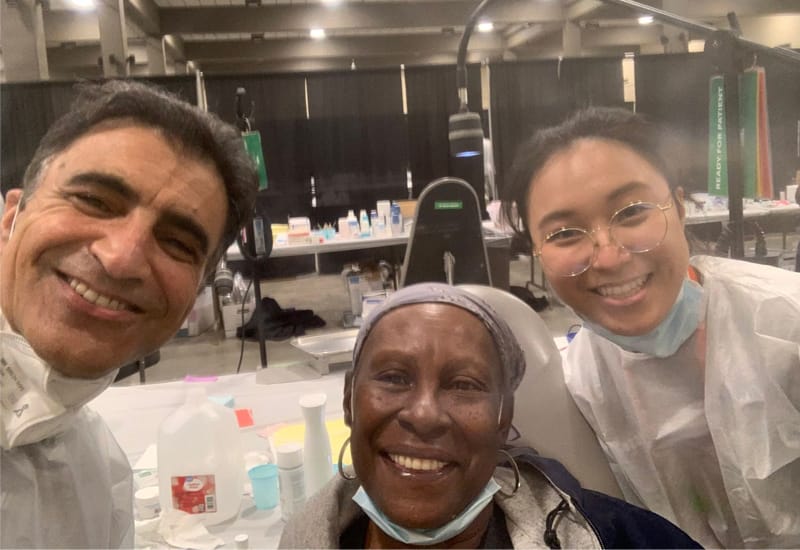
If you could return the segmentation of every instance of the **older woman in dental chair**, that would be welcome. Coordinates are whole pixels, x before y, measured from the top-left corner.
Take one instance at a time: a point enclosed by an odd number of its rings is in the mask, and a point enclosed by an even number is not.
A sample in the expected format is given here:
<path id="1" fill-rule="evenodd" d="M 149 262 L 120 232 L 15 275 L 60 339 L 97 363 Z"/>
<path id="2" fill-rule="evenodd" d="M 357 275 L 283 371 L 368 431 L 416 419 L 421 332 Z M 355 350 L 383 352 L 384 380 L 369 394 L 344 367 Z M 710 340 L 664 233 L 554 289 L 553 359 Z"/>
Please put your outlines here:
<path id="1" fill-rule="evenodd" d="M 724 258 L 691 255 L 684 231 L 684 195 L 676 171 L 685 160 L 669 154 L 671 140 L 665 129 L 628 110 L 593 107 L 577 113 L 561 125 L 540 131 L 520 150 L 506 192 L 506 207 L 515 206 L 553 292 L 583 320 L 583 326 L 569 347 L 563 369 L 569 391 L 599 439 L 626 499 L 667 517 L 707 547 L 800 547 L 800 284 L 800 275 L 787 270 Z"/>
<path id="2" fill-rule="evenodd" d="M 340 467 L 338 476 L 309 500 L 305 508 L 288 520 L 279 546 L 286 548 L 388 548 L 425 546 L 447 548 L 672 547 L 699 547 L 690 537 L 659 516 L 606 495 L 583 489 L 559 463 L 538 456 L 529 449 L 506 446 L 514 408 L 514 393 L 525 373 L 525 359 L 513 332 L 486 302 L 464 289 L 436 283 L 427 283 L 402 288 L 372 313 L 359 332 L 354 351 L 354 367 L 345 379 L 344 406 L 345 422 L 351 429 L 352 470 Z"/>

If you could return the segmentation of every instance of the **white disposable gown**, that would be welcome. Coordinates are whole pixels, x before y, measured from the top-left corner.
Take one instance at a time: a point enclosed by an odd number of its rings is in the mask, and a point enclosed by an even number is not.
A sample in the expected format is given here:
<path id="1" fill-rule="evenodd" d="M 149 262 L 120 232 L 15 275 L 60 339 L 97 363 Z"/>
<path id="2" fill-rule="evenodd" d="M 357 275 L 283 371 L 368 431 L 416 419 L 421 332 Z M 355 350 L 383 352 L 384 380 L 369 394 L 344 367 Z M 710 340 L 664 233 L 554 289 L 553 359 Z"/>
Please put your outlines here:
<path id="1" fill-rule="evenodd" d="M 66 431 L 40 442 L 2 451 L 2 510 L 0 514 L 0 545 L 4 548 L 116 548 L 133 546 L 132 475 L 128 461 L 102 419 L 94 412 L 83 406 Z"/>
<path id="2" fill-rule="evenodd" d="M 800 274 L 755 264 L 712 257 L 693 257 L 692 262 L 703 278 L 705 316 L 700 327 L 673 356 L 661 359 L 624 350 L 584 327 L 569 347 L 564 367 L 566 382 L 575 401 L 595 431 L 626 498 L 673 521 L 703 545 L 711 547 L 800 547 Z"/>

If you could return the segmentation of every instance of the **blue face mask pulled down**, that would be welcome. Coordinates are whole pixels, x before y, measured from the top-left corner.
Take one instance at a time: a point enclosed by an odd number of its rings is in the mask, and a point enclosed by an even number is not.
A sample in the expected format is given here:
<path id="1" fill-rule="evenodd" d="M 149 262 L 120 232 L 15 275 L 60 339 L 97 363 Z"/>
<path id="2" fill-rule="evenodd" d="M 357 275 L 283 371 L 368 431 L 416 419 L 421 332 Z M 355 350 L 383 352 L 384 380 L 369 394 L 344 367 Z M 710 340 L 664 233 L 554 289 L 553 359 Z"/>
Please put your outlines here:
<path id="1" fill-rule="evenodd" d="M 624 336 L 613 333 L 601 326 L 584 319 L 583 324 L 597 334 L 613 342 L 627 351 L 642 353 L 661 358 L 669 357 L 675 353 L 678 349 L 694 332 L 698 327 L 702 314 L 703 289 L 700 285 L 687 278 L 683 283 L 681 290 L 675 303 L 666 317 L 654 330 L 644 335 L 632 336 Z"/>
<path id="2" fill-rule="evenodd" d="M 456 517 L 441 527 L 429 529 L 409 529 L 392 522 L 374 503 L 361 486 L 352 498 L 367 515 L 386 535 L 402 543 L 416 545 L 434 545 L 450 539 L 463 532 L 477 517 L 490 502 L 500 487 L 492 477 L 477 497 Z"/>

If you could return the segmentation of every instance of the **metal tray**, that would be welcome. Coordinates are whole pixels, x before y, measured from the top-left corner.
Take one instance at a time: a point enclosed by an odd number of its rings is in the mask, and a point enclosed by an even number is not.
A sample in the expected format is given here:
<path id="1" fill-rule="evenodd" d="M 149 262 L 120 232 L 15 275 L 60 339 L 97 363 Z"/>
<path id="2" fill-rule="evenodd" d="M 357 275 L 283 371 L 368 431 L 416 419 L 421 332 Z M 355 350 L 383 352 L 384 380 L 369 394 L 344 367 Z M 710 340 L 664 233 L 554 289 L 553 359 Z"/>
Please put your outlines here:
<path id="1" fill-rule="evenodd" d="M 331 365 L 345 364 L 352 362 L 352 356 L 358 329 L 352 329 L 320 335 L 297 337 L 290 340 L 291 345 L 310 355 L 309 364 L 321 374 L 329 374 Z"/>

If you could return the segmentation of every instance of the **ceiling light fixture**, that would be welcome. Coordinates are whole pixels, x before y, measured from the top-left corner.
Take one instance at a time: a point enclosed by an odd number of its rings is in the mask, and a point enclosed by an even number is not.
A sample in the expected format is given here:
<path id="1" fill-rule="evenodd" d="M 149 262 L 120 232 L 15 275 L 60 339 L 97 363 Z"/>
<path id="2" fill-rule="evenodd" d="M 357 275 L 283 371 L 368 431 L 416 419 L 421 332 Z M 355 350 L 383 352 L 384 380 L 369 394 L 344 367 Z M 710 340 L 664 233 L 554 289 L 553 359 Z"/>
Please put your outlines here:
<path id="1" fill-rule="evenodd" d="M 646 15 L 638 17 L 638 23 L 641 25 L 649 25 L 653 23 L 655 18 L 651 15 Z"/>
<path id="2" fill-rule="evenodd" d="M 494 24 L 490 21 L 483 21 L 477 24 L 477 30 L 482 33 L 486 33 L 491 32 L 494 28 Z"/>
<path id="3" fill-rule="evenodd" d="M 310 31 L 310 37 L 313 39 L 317 40 L 324 39 L 326 36 L 325 30 L 322 28 L 312 28 Z"/>
<path id="4" fill-rule="evenodd" d="M 74 8 L 80 11 L 88 11 L 93 10 L 96 6 L 95 0 L 69 0 L 69 4 Z"/>

